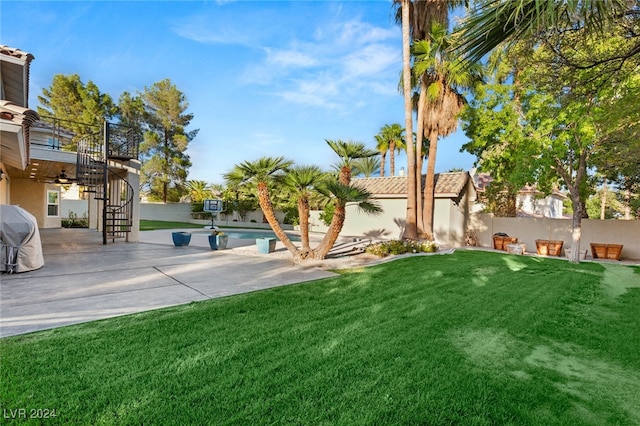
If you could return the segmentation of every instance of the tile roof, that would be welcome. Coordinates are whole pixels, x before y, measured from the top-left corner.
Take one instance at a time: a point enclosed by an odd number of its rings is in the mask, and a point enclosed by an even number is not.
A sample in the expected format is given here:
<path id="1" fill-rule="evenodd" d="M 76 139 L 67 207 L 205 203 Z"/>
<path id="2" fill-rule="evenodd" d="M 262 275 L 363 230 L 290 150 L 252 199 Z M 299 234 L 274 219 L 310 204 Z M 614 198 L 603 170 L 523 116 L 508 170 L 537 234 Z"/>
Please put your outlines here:
<path id="1" fill-rule="evenodd" d="M 361 188 L 366 190 L 375 196 L 406 196 L 406 192 L 407 176 L 393 176 L 391 177 L 354 178 L 352 182 Z M 453 172 L 451 173 L 444 173 L 436 174 L 435 198 L 458 198 L 463 191 L 469 178 L 468 172 Z M 425 174 L 422 177 L 422 186 L 424 189 Z"/>
<path id="2" fill-rule="evenodd" d="M 33 55 L 27 52 L 14 48 L 4 45 L 0 45 L 0 54 L 6 55 L 15 58 L 28 62 L 34 59 Z"/>

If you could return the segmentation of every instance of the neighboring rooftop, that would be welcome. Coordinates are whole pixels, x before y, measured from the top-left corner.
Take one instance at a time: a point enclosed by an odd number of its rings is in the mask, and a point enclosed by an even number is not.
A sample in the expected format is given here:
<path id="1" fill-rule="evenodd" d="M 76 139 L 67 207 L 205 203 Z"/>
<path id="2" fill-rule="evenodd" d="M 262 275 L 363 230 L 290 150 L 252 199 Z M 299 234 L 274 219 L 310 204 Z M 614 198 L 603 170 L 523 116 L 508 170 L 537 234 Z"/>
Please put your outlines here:
<path id="1" fill-rule="evenodd" d="M 354 178 L 352 183 L 376 196 L 384 195 L 389 196 L 406 196 L 407 192 L 407 176 L 392 176 L 389 177 Z M 466 172 L 453 172 L 449 173 L 440 173 L 435 175 L 435 198 L 457 198 L 463 191 L 469 179 L 469 174 Z M 424 188 L 426 175 L 422 175 L 422 188 Z"/>

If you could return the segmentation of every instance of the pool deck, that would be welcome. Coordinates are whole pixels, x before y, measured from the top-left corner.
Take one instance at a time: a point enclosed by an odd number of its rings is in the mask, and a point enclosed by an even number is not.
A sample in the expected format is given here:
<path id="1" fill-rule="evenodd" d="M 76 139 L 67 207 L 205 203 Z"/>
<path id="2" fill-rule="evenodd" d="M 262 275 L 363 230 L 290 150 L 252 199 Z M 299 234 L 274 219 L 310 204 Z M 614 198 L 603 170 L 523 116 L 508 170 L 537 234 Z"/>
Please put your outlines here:
<path id="1" fill-rule="evenodd" d="M 45 265 L 37 270 L 0 276 L 0 338 L 162 308 L 336 276 L 336 274 L 317 267 L 301 267 L 276 255 L 258 255 L 254 240 L 229 239 L 228 250 L 210 250 L 206 231 L 194 229 L 184 231 L 196 231 L 187 247 L 174 247 L 171 236 L 172 230 L 146 231 L 140 233 L 140 242 L 134 243 L 119 242 L 102 246 L 102 235 L 94 230 L 80 229 L 41 229 L 41 235 Z M 281 245 L 276 245 L 276 251 L 284 250 Z"/>

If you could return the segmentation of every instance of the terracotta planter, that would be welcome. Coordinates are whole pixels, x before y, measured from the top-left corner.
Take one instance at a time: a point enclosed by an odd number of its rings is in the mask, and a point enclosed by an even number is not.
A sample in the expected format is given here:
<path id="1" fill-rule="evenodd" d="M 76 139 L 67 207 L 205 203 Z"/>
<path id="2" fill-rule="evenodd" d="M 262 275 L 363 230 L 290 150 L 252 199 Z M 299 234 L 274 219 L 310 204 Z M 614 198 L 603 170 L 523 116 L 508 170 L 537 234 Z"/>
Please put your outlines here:
<path id="1" fill-rule="evenodd" d="M 615 244 L 590 243 L 593 259 L 604 259 L 619 260 L 620 258 L 623 247 L 623 245 Z"/>
<path id="2" fill-rule="evenodd" d="M 519 240 L 515 237 L 504 236 L 498 235 L 494 235 L 493 238 L 494 249 L 500 250 L 507 251 L 508 245 L 511 244 L 516 244 Z"/>
<path id="3" fill-rule="evenodd" d="M 536 250 L 538 255 L 547 256 L 561 256 L 564 241 L 548 240 L 536 240 Z"/>

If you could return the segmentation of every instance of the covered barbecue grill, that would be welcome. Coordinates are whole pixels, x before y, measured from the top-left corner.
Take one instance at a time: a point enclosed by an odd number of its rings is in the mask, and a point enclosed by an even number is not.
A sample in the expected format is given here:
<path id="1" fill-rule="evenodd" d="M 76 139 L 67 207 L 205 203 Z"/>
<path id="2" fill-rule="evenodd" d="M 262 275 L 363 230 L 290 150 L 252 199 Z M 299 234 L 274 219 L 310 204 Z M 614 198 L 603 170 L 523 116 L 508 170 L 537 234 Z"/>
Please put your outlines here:
<path id="1" fill-rule="evenodd" d="M 29 212 L 17 206 L 11 205 L 0 205 L 0 272 L 6 272 L 11 273 L 20 272 L 24 272 L 37 269 L 44 265 L 44 261 L 40 236 L 36 218 Z"/>

